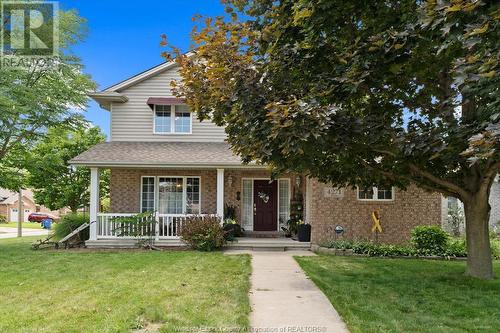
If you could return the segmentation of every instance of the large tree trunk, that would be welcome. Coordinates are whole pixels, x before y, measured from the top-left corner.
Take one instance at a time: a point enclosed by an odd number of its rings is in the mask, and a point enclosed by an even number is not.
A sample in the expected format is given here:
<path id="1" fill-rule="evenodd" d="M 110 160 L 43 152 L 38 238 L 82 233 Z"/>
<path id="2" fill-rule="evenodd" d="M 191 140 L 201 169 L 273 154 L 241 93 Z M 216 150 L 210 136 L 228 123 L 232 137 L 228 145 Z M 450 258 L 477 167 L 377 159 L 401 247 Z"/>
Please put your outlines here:
<path id="1" fill-rule="evenodd" d="M 483 279 L 493 279 L 493 274 L 492 259 L 489 235 L 489 218 L 490 206 L 488 202 L 488 197 L 489 191 L 481 191 L 476 193 L 468 200 L 464 201 L 464 207 L 466 223 L 467 261 L 467 269 L 466 274 L 475 277 Z"/>

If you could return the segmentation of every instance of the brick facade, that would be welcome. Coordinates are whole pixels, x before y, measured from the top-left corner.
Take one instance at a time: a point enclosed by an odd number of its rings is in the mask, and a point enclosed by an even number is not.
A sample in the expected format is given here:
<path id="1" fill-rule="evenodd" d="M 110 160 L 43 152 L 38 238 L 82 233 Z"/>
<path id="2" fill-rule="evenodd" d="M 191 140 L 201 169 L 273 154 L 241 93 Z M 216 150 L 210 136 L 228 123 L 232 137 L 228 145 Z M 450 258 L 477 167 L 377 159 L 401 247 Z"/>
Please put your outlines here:
<path id="1" fill-rule="evenodd" d="M 308 217 L 309 222 L 312 226 L 312 242 L 319 243 L 335 238 L 334 227 L 341 224 L 345 231 L 343 236 L 338 238 L 349 239 L 375 239 L 375 235 L 370 231 L 373 224 L 371 213 L 376 209 L 380 209 L 383 232 L 378 235 L 378 241 L 385 243 L 401 243 L 409 240 L 412 228 L 419 225 L 441 225 L 441 195 L 436 193 L 429 193 L 414 186 L 409 187 L 406 191 L 395 189 L 394 201 L 358 201 L 356 189 L 343 189 L 343 196 L 337 197 L 326 197 L 324 189 L 329 186 L 313 179 L 309 181 L 307 188 L 310 192 L 307 197 L 310 210 Z"/>
<path id="2" fill-rule="evenodd" d="M 110 195 L 110 212 L 115 213 L 135 213 L 140 211 L 141 181 L 141 176 L 201 176 L 201 212 L 204 214 L 216 214 L 216 201 L 217 197 L 216 188 L 217 171 L 215 169 L 207 170 L 182 170 L 160 169 L 123 169 L 111 168 Z M 270 178 L 270 172 L 265 170 L 237 169 L 226 169 L 224 176 L 224 203 L 235 206 L 238 220 L 240 219 L 242 183 L 242 178 Z M 288 175 L 279 178 L 290 178 L 292 197 L 296 192 L 296 175 Z M 305 184 L 303 177 L 299 189 L 303 193 Z M 240 200 L 237 200 L 237 193 L 240 192 Z M 228 183 L 231 178 L 231 184 Z"/>
<path id="3" fill-rule="evenodd" d="M 201 184 L 201 214 L 216 214 L 216 180 L 217 174 L 216 170 L 186 170 L 154 169 L 111 169 L 110 192 L 110 212 L 117 213 L 136 213 L 140 211 L 141 181 L 141 176 L 199 176 Z"/>
<path id="4" fill-rule="evenodd" d="M 381 209 L 383 233 L 378 236 L 379 241 L 389 243 L 400 243 L 408 240 L 412 229 L 418 225 L 441 224 L 441 195 L 429 193 L 412 186 L 406 191 L 396 189 L 393 201 L 358 201 L 356 189 L 343 189 L 343 197 L 325 197 L 324 189 L 329 186 L 314 179 L 308 181 L 307 188 L 305 178 L 301 177 L 300 189 L 296 188 L 296 174 L 290 174 L 279 178 L 290 178 L 291 190 L 291 198 L 299 191 L 309 201 L 304 205 L 306 221 L 312 225 L 312 242 L 319 243 L 334 238 L 333 228 L 337 225 L 343 226 L 345 230 L 344 239 L 373 239 L 371 213 L 375 209 Z M 116 169 L 111 169 L 110 212 L 117 213 L 133 213 L 140 212 L 141 176 L 201 176 L 201 213 L 206 214 L 216 214 L 216 183 L 217 173 L 215 169 L 205 170 L 137 169 Z M 265 170 L 237 169 L 226 169 L 224 177 L 224 203 L 236 206 L 237 219 L 240 220 L 242 183 L 242 178 L 270 178 L 270 173 Z M 240 191 L 240 201 L 236 198 Z"/>

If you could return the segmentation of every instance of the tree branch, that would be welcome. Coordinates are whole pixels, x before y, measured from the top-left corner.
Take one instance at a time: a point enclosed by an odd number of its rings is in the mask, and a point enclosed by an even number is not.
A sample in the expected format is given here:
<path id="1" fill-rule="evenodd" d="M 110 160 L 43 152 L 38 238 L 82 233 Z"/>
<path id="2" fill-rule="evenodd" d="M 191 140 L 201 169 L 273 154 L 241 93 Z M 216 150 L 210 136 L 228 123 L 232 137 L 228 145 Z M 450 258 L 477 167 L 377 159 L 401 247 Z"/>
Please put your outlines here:
<path id="1" fill-rule="evenodd" d="M 470 196 L 468 192 L 459 186 L 455 184 L 437 177 L 427 171 L 421 169 L 411 162 L 409 165 L 410 170 L 424 178 L 442 187 L 448 191 L 454 193 L 458 194 L 462 200 L 466 199 Z"/>

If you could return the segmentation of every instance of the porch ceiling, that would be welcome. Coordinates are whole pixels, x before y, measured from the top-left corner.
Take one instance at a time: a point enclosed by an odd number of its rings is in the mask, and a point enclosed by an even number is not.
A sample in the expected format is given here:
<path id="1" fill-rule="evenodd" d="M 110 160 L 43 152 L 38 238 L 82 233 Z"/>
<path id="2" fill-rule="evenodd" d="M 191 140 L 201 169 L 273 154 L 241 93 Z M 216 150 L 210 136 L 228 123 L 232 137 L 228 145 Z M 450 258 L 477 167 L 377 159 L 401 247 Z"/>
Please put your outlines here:
<path id="1" fill-rule="evenodd" d="M 69 161 L 72 165 L 101 167 L 154 167 L 158 168 L 185 167 L 196 167 L 200 168 L 204 167 L 237 168 L 265 168 L 254 163 L 247 165 L 242 164 L 241 159 L 232 153 L 227 143 L 175 142 L 105 142 L 97 145 L 84 152 L 71 160 Z"/>

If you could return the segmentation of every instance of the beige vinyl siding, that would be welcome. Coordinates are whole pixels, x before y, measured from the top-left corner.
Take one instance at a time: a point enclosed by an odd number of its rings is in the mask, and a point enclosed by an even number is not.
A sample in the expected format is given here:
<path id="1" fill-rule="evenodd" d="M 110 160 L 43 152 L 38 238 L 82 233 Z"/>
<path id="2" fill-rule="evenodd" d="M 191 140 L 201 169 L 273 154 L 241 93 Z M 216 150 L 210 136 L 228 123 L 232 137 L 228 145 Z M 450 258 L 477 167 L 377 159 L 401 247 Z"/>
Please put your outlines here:
<path id="1" fill-rule="evenodd" d="M 129 98 L 128 102 L 122 103 L 113 103 L 111 110 L 111 135 L 112 141 L 151 141 L 204 142 L 223 142 L 226 136 L 223 128 L 217 126 L 211 122 L 207 121 L 200 122 L 193 113 L 192 120 L 192 134 L 154 134 L 153 123 L 154 113 L 146 103 L 148 97 L 175 97 L 171 91 L 170 82 L 174 79 L 179 79 L 177 68 L 172 68 L 128 88 L 118 91 Z"/>

